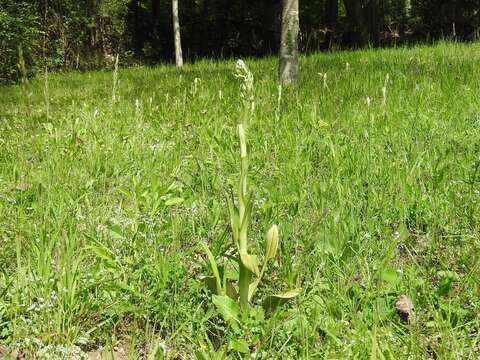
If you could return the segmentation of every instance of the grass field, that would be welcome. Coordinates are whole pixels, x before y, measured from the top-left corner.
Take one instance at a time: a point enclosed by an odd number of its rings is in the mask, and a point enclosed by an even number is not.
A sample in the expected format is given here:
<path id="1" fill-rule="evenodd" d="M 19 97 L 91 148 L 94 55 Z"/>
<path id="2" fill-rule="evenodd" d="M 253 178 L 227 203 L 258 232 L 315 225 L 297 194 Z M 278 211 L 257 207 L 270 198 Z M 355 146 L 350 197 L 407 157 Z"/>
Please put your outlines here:
<path id="1" fill-rule="evenodd" d="M 112 103 L 113 72 L 50 74 L 48 85 L 49 112 L 46 116 L 43 76 L 30 81 L 27 97 L 20 86 L 0 87 L 0 343 L 4 352 L 30 359 L 81 359 L 99 349 L 133 359 L 144 358 L 156 348 L 156 358 L 189 359 L 202 350 L 204 358 L 311 359 L 478 359 L 480 346 L 480 44 L 443 43 L 430 47 L 319 54 L 301 58 L 301 80 L 297 88 L 283 89 L 279 97 L 275 59 L 245 60 L 254 75 L 255 112 L 249 124 L 250 185 L 254 197 L 249 242 L 257 254 L 263 254 L 265 233 L 273 222 L 280 228 L 280 252 L 259 287 L 259 298 L 242 322 L 225 321 L 212 304 L 210 293 L 202 285 L 201 277 L 211 273 L 201 242 L 206 242 L 219 262 L 231 243 L 226 195 L 240 175 L 236 125 L 243 111 L 239 80 L 234 77 L 235 62 L 204 61 L 178 69 L 168 66 L 119 69 L 116 102 Z M 272 314 L 264 314 L 259 303 L 265 294 L 302 287 L 302 294 Z M 403 322 L 394 307 L 399 296 L 407 294 L 415 307 L 408 323 Z"/>

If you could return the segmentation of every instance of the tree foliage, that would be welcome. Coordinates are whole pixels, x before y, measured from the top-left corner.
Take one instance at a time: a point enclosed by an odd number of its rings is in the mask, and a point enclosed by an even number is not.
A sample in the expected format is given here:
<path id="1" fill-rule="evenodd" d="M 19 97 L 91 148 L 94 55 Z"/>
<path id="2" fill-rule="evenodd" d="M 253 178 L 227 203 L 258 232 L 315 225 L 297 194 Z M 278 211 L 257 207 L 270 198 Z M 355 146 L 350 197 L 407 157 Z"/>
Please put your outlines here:
<path id="1" fill-rule="evenodd" d="M 4 81 L 9 81 L 17 79 L 20 75 L 20 71 L 18 67 L 19 61 L 19 46 L 22 47 L 23 56 L 27 65 L 31 70 L 34 63 L 35 54 L 38 52 L 39 46 L 38 37 L 40 34 L 39 20 L 34 6 L 27 1 L 18 1 L 0 0 L 0 79 Z"/>

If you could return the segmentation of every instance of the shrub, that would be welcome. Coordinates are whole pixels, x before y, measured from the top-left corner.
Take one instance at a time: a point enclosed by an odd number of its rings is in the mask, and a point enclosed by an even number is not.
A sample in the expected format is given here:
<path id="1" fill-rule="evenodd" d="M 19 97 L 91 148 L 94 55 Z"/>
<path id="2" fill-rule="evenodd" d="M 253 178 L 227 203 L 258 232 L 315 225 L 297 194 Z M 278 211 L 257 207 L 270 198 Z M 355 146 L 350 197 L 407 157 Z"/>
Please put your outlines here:
<path id="1" fill-rule="evenodd" d="M 19 79 L 21 75 L 18 66 L 19 61 L 18 52 L 18 47 L 21 46 L 23 50 L 23 55 L 30 74 L 35 71 L 34 53 L 38 50 L 40 43 L 40 28 L 39 19 L 36 13 L 35 6 L 27 2 L 14 0 L 0 0 L 0 46 L 2 50 L 0 52 L 0 83 L 6 83 L 13 82 Z"/>

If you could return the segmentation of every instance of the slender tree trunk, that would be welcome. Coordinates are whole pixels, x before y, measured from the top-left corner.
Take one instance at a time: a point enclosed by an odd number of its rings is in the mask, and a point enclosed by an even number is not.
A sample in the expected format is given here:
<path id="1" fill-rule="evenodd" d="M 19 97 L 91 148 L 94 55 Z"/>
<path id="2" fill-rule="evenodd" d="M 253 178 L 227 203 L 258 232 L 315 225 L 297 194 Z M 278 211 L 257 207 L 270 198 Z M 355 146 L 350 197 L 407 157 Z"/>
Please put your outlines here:
<path id="1" fill-rule="evenodd" d="M 176 66 L 182 66 L 183 64 L 183 60 L 181 44 L 181 40 L 179 20 L 178 9 L 178 0 L 172 0 L 172 6 L 173 28 L 174 36 L 175 56 Z"/>
<path id="2" fill-rule="evenodd" d="M 299 0 L 283 0 L 282 20 L 281 29 L 280 55 L 279 64 L 279 73 L 280 83 L 285 86 L 295 83 L 298 78 L 298 45 L 299 23 Z"/>

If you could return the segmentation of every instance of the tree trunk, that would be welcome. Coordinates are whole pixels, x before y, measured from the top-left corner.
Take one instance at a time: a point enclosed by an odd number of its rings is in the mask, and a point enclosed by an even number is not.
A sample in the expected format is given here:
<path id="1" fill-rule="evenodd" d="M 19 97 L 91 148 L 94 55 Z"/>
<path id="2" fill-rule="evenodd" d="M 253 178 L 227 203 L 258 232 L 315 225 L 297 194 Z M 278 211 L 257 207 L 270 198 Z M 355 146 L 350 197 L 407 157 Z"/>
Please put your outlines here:
<path id="1" fill-rule="evenodd" d="M 280 83 L 285 86 L 295 83 L 298 78 L 298 45 L 299 23 L 299 6 L 298 0 L 283 0 L 282 20 L 281 29 L 280 55 L 279 64 L 279 73 Z"/>
<path id="2" fill-rule="evenodd" d="M 182 66 L 183 64 L 183 60 L 181 44 L 180 27 L 179 23 L 178 6 L 178 0 L 172 0 L 172 6 L 173 28 L 174 36 L 175 56 L 176 66 Z"/>

